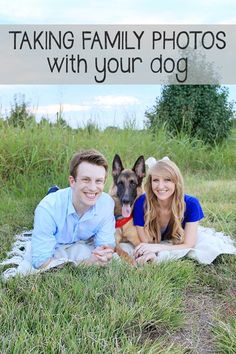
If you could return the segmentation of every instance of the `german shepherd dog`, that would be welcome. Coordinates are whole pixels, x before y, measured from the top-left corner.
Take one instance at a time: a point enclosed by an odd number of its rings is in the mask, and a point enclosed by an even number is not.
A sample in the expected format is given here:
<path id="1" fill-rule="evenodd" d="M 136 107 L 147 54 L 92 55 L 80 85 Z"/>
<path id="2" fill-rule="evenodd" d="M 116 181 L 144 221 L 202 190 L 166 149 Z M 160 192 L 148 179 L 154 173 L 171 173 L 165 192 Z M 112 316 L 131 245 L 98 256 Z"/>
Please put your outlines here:
<path id="1" fill-rule="evenodd" d="M 141 243 L 135 226 L 133 225 L 132 214 L 133 205 L 137 197 L 143 193 L 142 185 L 142 181 L 145 176 L 145 161 L 143 156 L 140 156 L 136 161 L 132 169 L 124 169 L 120 156 L 116 154 L 114 157 L 112 166 L 113 184 L 110 190 L 110 194 L 115 202 L 115 211 L 114 211 L 116 222 L 116 251 L 119 256 L 123 258 L 129 263 L 135 265 L 136 263 L 120 246 L 120 242 L 129 242 L 135 247 Z"/>

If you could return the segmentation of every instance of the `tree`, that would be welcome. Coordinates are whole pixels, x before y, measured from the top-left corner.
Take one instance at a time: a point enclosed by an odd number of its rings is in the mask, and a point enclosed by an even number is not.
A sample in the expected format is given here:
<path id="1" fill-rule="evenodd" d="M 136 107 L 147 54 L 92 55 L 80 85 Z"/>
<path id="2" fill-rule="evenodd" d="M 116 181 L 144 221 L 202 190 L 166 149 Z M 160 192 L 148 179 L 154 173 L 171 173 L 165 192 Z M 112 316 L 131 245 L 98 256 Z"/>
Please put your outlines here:
<path id="1" fill-rule="evenodd" d="M 20 97 L 14 96 L 14 105 L 12 105 L 10 112 L 10 114 L 6 119 L 9 125 L 13 125 L 14 127 L 18 127 L 23 128 L 35 121 L 35 116 L 31 113 L 29 112 L 28 105 L 25 101 L 25 100 L 24 96 Z"/>
<path id="2" fill-rule="evenodd" d="M 164 125 L 169 133 L 175 135 L 184 132 L 192 137 L 196 137 L 209 144 L 220 143 L 227 138 L 231 130 L 234 113 L 232 103 L 228 102 L 228 88 L 217 85 L 165 85 L 162 89 L 161 97 L 157 100 L 153 108 L 145 113 L 147 119 L 146 123 L 148 128 L 155 130 Z"/>

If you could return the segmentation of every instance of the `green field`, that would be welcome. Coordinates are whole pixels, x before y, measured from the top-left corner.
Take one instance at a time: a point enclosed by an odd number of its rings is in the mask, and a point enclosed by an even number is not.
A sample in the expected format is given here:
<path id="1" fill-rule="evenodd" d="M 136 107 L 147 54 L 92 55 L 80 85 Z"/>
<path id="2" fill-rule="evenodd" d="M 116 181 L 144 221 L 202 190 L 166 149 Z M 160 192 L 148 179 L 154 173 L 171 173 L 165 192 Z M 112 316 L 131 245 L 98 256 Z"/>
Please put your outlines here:
<path id="1" fill-rule="evenodd" d="M 106 268 L 66 266 L 60 270 L 23 278 L 15 278 L 6 283 L 0 282 L 0 353 L 178 353 L 236 353 L 236 322 L 235 318 L 236 306 L 236 261 L 234 256 L 221 256 L 211 266 L 203 266 L 189 260 L 183 260 L 155 265 L 149 265 L 134 269 L 125 264 L 112 264 Z M 49 186 L 56 183 L 61 187 L 67 187 L 68 164 L 73 152 L 83 148 L 95 148 L 104 153 L 111 165 L 114 154 L 118 153 L 126 166 L 131 166 L 139 155 L 161 157 L 167 155 L 178 164 L 184 175 L 186 192 L 197 196 L 200 200 L 206 216 L 202 224 L 236 237 L 236 129 L 222 146 L 208 147 L 197 140 L 182 136 L 170 138 L 161 129 L 155 137 L 147 131 L 136 131 L 130 126 L 123 130 L 109 129 L 102 131 L 90 127 L 76 131 L 65 127 L 33 124 L 26 129 L 15 128 L 2 124 L 0 128 L 0 184 L 1 188 L 0 209 L 0 234 L 1 240 L 0 259 L 4 259 L 11 246 L 15 234 L 24 229 L 32 229 L 34 209 L 47 190 Z M 107 192 L 111 183 L 110 175 L 106 187 Z"/>

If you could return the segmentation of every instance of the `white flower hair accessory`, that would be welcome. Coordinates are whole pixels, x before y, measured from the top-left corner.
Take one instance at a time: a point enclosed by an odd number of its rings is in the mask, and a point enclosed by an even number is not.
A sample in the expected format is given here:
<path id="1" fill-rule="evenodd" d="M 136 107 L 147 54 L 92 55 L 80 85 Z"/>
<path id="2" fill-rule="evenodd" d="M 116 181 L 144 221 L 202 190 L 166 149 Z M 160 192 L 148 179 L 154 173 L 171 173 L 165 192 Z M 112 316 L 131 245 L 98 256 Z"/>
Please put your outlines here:
<path id="1" fill-rule="evenodd" d="M 169 157 L 168 156 L 164 156 L 161 160 L 162 161 L 170 161 Z"/>
<path id="2" fill-rule="evenodd" d="M 150 169 L 157 161 L 154 157 L 149 157 L 145 162 L 145 163 L 148 167 Z M 164 156 L 163 158 L 158 161 L 169 161 L 170 160 L 168 156 Z"/>
<path id="3" fill-rule="evenodd" d="M 157 160 L 153 157 L 149 157 L 145 162 L 146 166 L 147 165 L 149 169 L 155 164 Z"/>

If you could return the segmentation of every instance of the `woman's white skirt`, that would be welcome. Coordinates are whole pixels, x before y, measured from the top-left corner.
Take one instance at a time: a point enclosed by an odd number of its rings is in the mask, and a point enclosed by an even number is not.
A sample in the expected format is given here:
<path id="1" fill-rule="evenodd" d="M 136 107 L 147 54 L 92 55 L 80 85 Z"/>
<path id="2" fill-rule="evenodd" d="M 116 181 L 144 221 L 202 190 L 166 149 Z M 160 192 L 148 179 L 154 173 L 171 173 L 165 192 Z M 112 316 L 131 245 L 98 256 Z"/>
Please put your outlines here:
<path id="1" fill-rule="evenodd" d="M 213 229 L 204 227 L 202 226 L 198 226 L 197 242 L 195 247 L 191 248 L 176 250 L 166 251 L 162 251 L 157 254 L 156 261 L 157 262 L 176 259 L 179 259 L 186 256 L 187 257 L 193 259 L 202 264 L 211 264 L 216 258 L 218 256 L 222 254 L 231 254 L 236 255 L 236 239 L 235 243 L 230 236 L 226 236 L 223 232 L 217 232 Z M 131 244 L 125 243 L 121 243 L 122 249 L 126 251 L 129 255 L 133 255 L 134 248 Z"/>

